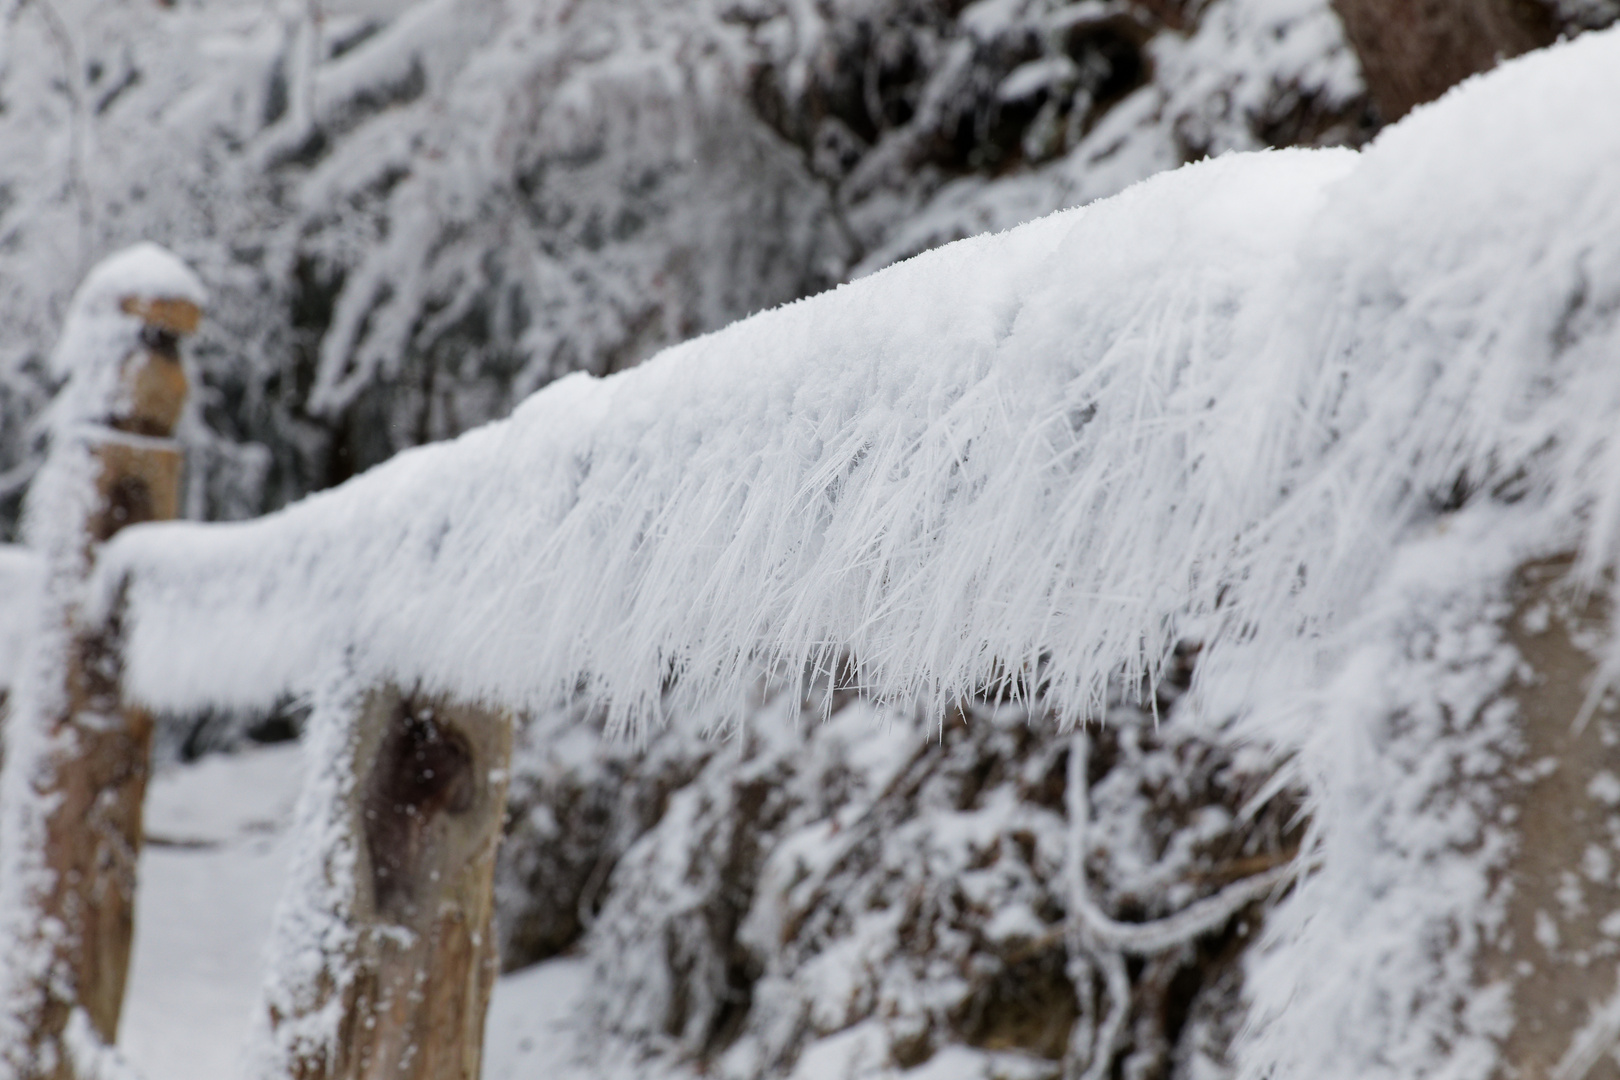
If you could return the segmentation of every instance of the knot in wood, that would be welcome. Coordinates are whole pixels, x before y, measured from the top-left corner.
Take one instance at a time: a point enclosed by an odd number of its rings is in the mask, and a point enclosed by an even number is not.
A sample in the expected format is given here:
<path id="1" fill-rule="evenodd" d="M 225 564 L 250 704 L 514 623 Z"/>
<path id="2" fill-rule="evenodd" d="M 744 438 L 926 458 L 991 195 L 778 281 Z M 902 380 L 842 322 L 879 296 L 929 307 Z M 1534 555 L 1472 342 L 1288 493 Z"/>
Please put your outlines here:
<path id="1" fill-rule="evenodd" d="M 370 776 L 364 802 L 365 831 L 372 866 L 375 903 L 379 911 L 397 913 L 410 906 L 423 883 L 419 882 L 434 835 L 434 821 L 442 815 L 462 815 L 472 809 L 477 795 L 473 750 L 464 734 L 437 716 L 434 708 L 403 695 L 393 712 Z"/>

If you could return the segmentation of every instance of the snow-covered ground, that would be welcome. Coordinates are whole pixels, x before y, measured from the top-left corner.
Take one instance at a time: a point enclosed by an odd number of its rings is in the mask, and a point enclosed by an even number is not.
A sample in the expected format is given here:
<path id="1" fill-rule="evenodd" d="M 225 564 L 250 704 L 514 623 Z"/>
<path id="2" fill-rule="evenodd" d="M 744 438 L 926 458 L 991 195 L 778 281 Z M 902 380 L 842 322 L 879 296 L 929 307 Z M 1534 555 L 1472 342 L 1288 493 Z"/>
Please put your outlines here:
<path id="1" fill-rule="evenodd" d="M 299 746 L 285 743 L 170 767 L 154 778 L 149 793 L 134 954 L 119 1048 L 141 1076 L 160 1080 L 220 1080 L 240 1074 L 242 1050 L 255 1009 L 260 1008 L 265 946 L 291 859 L 293 809 L 305 759 Z M 589 1023 L 574 1007 L 588 1000 L 594 962 L 581 955 L 551 960 L 503 977 L 496 985 L 486 1027 L 484 1080 L 597 1080 L 605 1066 L 590 1051 L 624 1054 L 624 1048 L 588 1047 Z M 893 1076 L 881 1025 L 868 1022 L 815 1043 L 794 1069 L 795 1079 Z M 953 1080 L 984 1077 L 987 1055 L 964 1047 L 947 1048 L 914 1075 L 920 1080 Z M 666 1060 L 628 1063 L 615 1059 L 613 1075 L 637 1075 L 649 1080 L 693 1080 L 694 1073 Z M 991 1055 L 1005 1069 L 1018 1065 L 1017 1055 Z M 863 712 L 857 723 L 872 723 Z"/>
<path id="2" fill-rule="evenodd" d="M 288 827 L 303 760 L 297 745 L 289 744 L 235 755 L 211 757 L 161 773 L 152 781 L 146 812 L 147 843 L 142 856 L 136 939 L 120 1041 L 129 1059 L 147 1076 L 202 1080 L 234 1075 L 250 1012 L 256 1006 L 263 969 L 262 953 L 287 867 L 291 837 Z"/>
<path id="3" fill-rule="evenodd" d="M 502 978 L 496 985 L 487 1022 L 484 1071 L 485 1080 L 587 1080 L 591 1075 L 588 1061 L 578 1056 L 570 1019 L 574 1004 L 582 998 L 592 969 L 585 959 L 564 958 L 546 962 Z M 676 1075 L 660 1069 L 675 1080 Z"/>
<path id="4" fill-rule="evenodd" d="M 127 1059 L 143 1076 L 165 1080 L 217 1080 L 239 1074 L 239 1060 L 253 1011 L 260 1006 L 265 946 L 290 859 L 292 809 L 302 775 L 303 757 L 297 745 L 287 744 L 214 757 L 163 771 L 153 781 L 149 793 L 134 955 L 119 1044 Z M 589 1065 L 577 1059 L 568 1019 L 590 973 L 587 961 L 567 958 L 535 966 L 502 979 L 497 985 L 489 1015 L 485 1075 L 490 1080 L 586 1080 Z"/>

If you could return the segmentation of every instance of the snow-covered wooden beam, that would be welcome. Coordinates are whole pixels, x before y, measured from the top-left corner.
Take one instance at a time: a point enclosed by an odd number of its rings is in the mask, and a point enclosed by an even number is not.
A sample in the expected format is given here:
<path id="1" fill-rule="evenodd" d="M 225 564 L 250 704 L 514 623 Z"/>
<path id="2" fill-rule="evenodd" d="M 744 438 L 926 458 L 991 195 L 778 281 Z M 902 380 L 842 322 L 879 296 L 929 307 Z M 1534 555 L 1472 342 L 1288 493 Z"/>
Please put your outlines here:
<path id="1" fill-rule="evenodd" d="M 939 709 L 996 680 L 1035 686 L 1071 721 L 1101 703 L 1114 676 L 1151 674 L 1186 632 L 1211 637 L 1207 659 L 1264 635 L 1279 650 L 1315 642 L 1385 572 L 1391 547 L 1449 497 L 1516 475 L 1594 538 L 1583 573 L 1614 558 L 1620 503 L 1595 462 L 1608 449 L 1615 384 L 1598 294 L 1609 286 L 1615 208 L 1595 194 L 1615 179 L 1618 132 L 1596 105 L 1616 83 L 1616 35 L 1596 34 L 1510 64 L 1390 129 L 1371 149 L 1233 155 L 1156 177 L 1104 202 L 942 248 L 810 300 L 763 313 L 605 380 L 573 375 L 532 396 L 509 419 L 400 456 L 343 486 L 251 523 L 137 529 L 114 544 L 99 573 L 106 597 L 128 576 L 130 686 L 143 699 L 172 706 L 269 703 L 348 652 L 363 675 L 523 707 L 584 690 L 628 724 L 655 719 L 661 702 L 738 700 L 762 664 L 795 673 L 849 652 L 867 689 Z"/>
<path id="2" fill-rule="evenodd" d="M 202 287 L 185 266 L 163 249 L 145 244 L 108 258 L 91 272 L 75 297 L 53 363 L 66 383 L 52 410 L 50 456 L 33 483 L 25 510 L 25 535 L 44 566 L 44 596 L 29 608 L 37 620 L 13 691 L 0 784 L 0 1009 L 0 1075 L 54 1080 L 88 1076 L 86 1062 L 115 1041 L 130 957 L 142 815 L 152 732 L 151 714 L 123 697 L 119 613 L 87 623 L 82 617 L 84 584 L 103 543 L 130 525 L 177 516 L 182 452 L 171 437 L 188 390 L 177 349 L 179 337 L 196 329 L 203 300 Z"/>
<path id="3" fill-rule="evenodd" d="M 1514 0 L 1441 0 L 1418 4 L 1405 0 L 1333 0 L 1333 6 L 1359 59 L 1367 89 L 1384 122 L 1396 121 L 1416 106 L 1432 100 L 1467 77 L 1494 67 L 1500 60 L 1551 44 L 1557 38 L 1554 5 Z"/>

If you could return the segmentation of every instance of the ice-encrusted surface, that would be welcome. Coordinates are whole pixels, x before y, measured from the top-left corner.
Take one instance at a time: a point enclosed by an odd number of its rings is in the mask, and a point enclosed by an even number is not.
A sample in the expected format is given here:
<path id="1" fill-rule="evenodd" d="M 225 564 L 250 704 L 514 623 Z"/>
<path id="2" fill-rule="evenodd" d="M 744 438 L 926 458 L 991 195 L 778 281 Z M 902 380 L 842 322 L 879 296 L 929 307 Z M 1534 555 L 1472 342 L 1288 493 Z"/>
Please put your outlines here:
<path id="1" fill-rule="evenodd" d="M 771 311 L 608 379 L 572 378 L 533 396 L 512 419 L 405 456 L 339 489 L 252 524 L 143 528 L 114 542 L 102 581 L 132 572 L 129 651 L 134 691 L 166 705 L 265 700 L 348 647 L 363 675 L 409 674 L 463 694 L 545 706 L 580 681 L 626 720 L 648 720 L 668 681 L 677 703 L 733 699 L 762 661 L 795 671 L 851 649 L 866 688 L 943 707 L 965 689 L 1039 674 L 1068 718 L 1101 704 L 1105 680 L 1121 666 L 1156 668 L 1183 627 L 1197 622 L 1214 659 L 1257 635 L 1283 645 L 1329 630 L 1382 571 L 1390 545 L 1452 497 L 1509 479 L 1557 537 L 1584 530 L 1590 571 L 1611 559 L 1620 499 L 1604 481 L 1615 387 L 1608 362 L 1618 261 L 1606 243 L 1618 213 L 1602 195 L 1616 171 L 1616 136 L 1596 103 L 1614 79 L 1615 35 L 1606 33 L 1518 62 L 1415 115 L 1365 152 L 1281 152 L 1216 160 L 1152 180 L 1104 203 L 944 248 L 827 295 Z M 1537 117 L 1554 105 L 1571 123 L 1546 126 Z"/>

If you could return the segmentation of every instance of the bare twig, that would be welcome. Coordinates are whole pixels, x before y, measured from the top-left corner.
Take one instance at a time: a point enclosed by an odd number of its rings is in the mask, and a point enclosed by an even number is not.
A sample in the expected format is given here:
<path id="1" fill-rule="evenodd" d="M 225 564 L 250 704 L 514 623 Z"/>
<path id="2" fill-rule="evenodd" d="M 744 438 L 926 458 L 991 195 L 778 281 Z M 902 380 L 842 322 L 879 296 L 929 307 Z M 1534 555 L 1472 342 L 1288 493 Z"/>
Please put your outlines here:
<path id="1" fill-rule="evenodd" d="M 1093 908 L 1086 883 L 1084 863 L 1087 833 L 1089 829 L 1089 796 L 1088 783 L 1089 741 L 1083 730 L 1077 730 L 1071 738 L 1065 798 L 1070 824 L 1065 862 L 1066 891 L 1069 899 L 1066 935 L 1070 956 L 1090 955 L 1103 970 L 1108 1000 L 1108 1013 L 1096 1031 L 1084 1070 L 1077 1080 L 1100 1080 L 1107 1075 L 1129 1007 L 1130 989 L 1122 951 L 1097 935 L 1091 920 L 1085 917 L 1082 908 Z M 1065 1069 L 1065 1080 L 1074 1080 L 1082 1060 L 1072 1045 Z"/>

